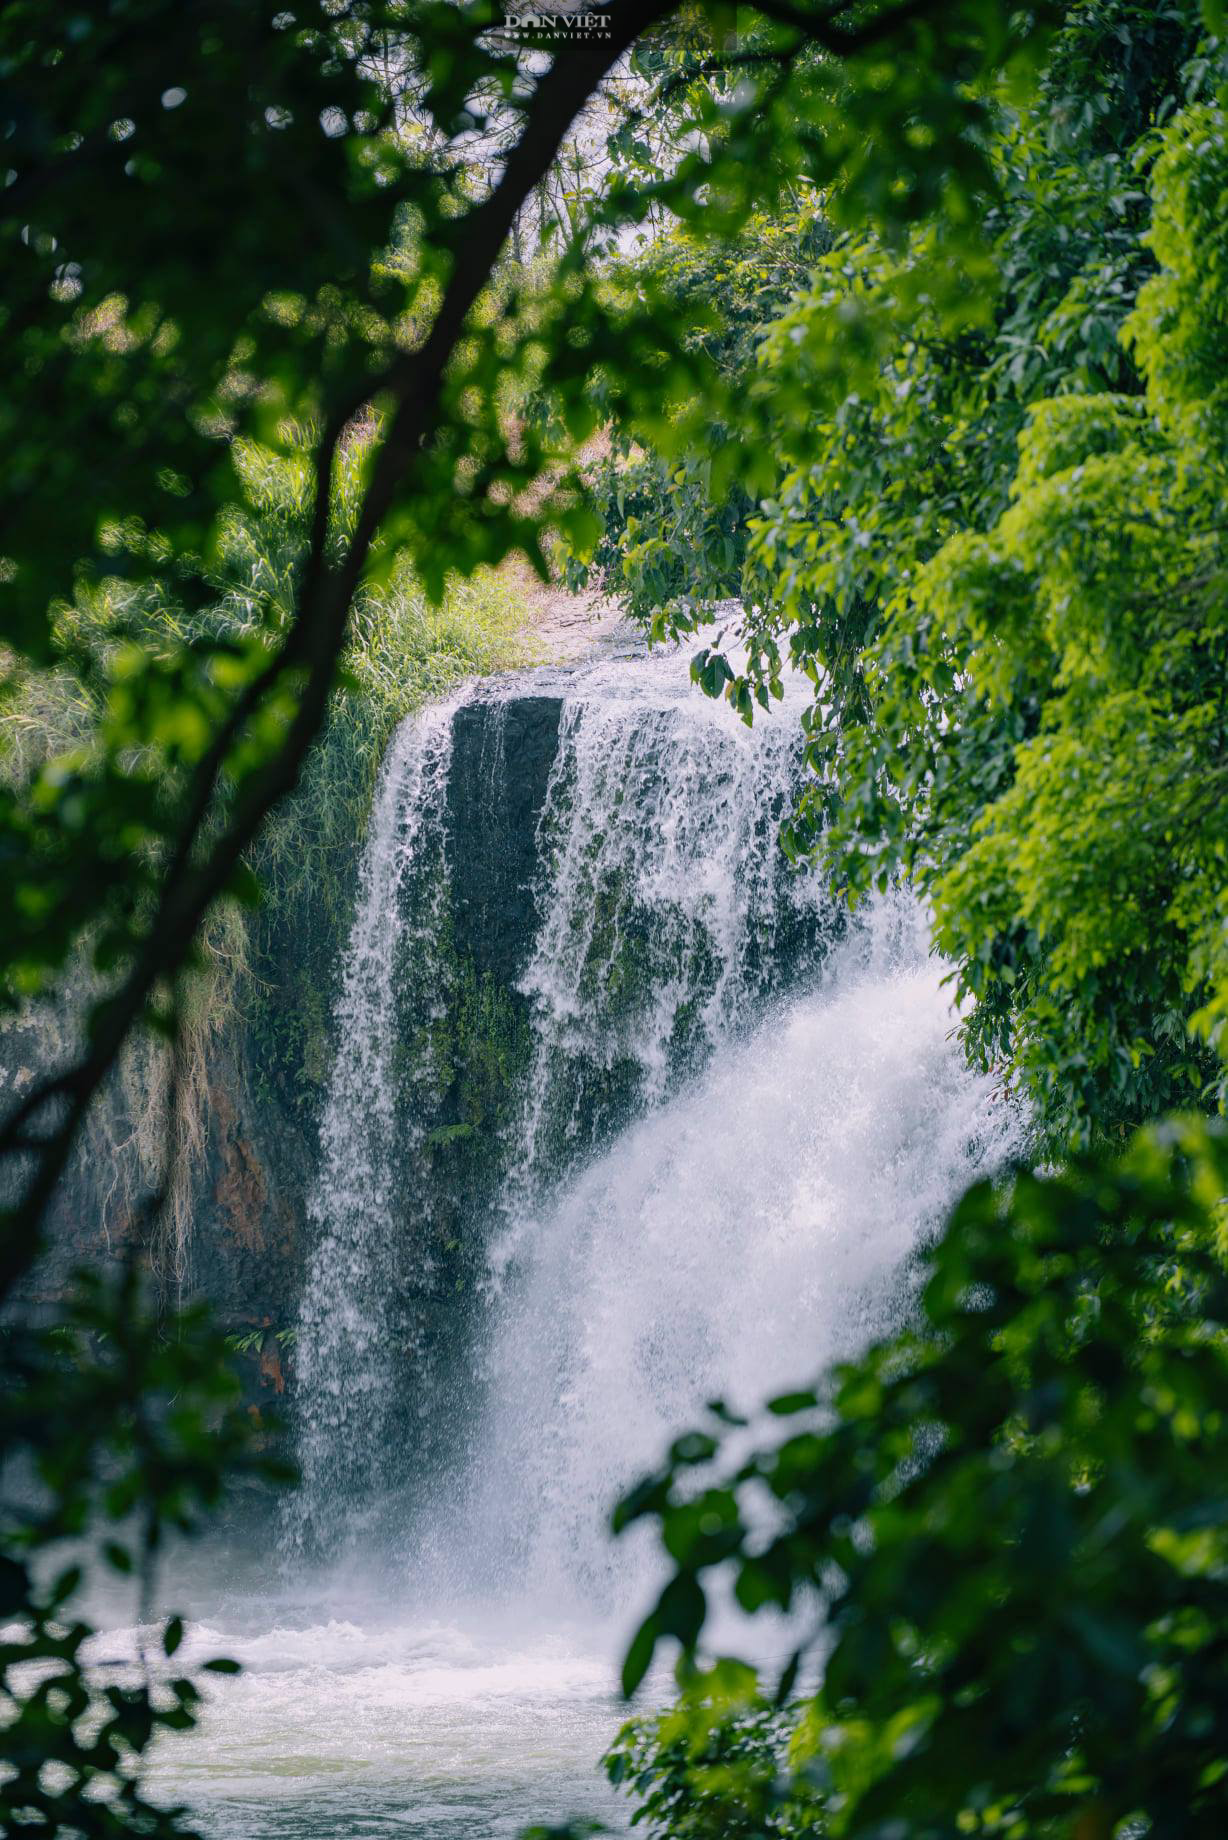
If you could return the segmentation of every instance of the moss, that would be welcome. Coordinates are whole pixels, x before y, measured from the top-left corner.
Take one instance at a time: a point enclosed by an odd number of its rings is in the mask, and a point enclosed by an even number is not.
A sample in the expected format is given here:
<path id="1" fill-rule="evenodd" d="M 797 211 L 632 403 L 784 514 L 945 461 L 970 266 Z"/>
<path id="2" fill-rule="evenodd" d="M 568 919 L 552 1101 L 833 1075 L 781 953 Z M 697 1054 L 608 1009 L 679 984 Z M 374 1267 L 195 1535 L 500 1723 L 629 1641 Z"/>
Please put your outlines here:
<path id="1" fill-rule="evenodd" d="M 465 678 L 525 663 L 525 607 L 510 583 L 488 571 L 450 585 L 443 606 L 430 608 L 409 572 L 400 568 L 382 594 L 369 596 L 347 662 L 349 684 L 335 694 L 326 728 L 309 755 L 299 788 L 272 819 L 253 855 L 264 898 L 251 924 L 251 979 L 244 985 L 243 1002 L 258 1080 L 293 1108 L 304 1128 L 316 1124 L 333 1058 L 333 1013 L 342 963 L 353 919 L 360 858 L 380 763 L 397 722 Z"/>
<path id="2" fill-rule="evenodd" d="M 468 953 L 456 951 L 449 929 L 440 944 L 435 966 L 442 992 L 440 1012 L 419 1036 L 418 1053 L 424 1055 L 433 1076 L 433 1101 L 421 1141 L 422 1187 L 418 1193 L 428 1195 L 433 1235 L 438 1246 L 450 1257 L 454 1276 L 465 1276 L 481 1261 L 483 1240 L 481 1226 L 505 1173 L 534 1046 L 527 1004 L 519 994 L 500 985 L 489 973 L 479 972 Z M 415 1083 L 420 1102 L 424 1083 Z"/>

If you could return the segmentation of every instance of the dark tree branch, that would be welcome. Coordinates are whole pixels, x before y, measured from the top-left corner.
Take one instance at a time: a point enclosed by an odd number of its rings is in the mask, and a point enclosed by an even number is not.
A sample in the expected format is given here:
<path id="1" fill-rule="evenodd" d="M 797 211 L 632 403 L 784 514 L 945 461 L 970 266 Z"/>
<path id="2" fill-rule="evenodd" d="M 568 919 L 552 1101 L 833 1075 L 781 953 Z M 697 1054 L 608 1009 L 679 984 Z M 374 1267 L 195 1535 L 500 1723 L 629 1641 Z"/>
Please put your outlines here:
<path id="1" fill-rule="evenodd" d="M 160 894 L 139 955 L 110 999 L 96 1015 L 88 1049 L 76 1063 L 36 1085 L 0 1128 L 0 1158 L 26 1158 L 34 1164 L 0 1238 L 0 1303 L 38 1255 L 43 1219 L 89 1106 L 160 985 L 179 974 L 211 905 L 224 894 L 265 819 L 297 784 L 307 752 L 323 723 L 347 634 L 351 606 L 378 530 L 434 428 L 444 374 L 473 307 L 489 279 L 519 213 L 548 175 L 568 128 L 620 58 L 646 29 L 672 15 L 680 0 L 623 0 L 609 13 L 610 35 L 571 41 L 541 80 L 524 113 L 523 128 L 494 190 L 451 228 L 453 267 L 444 298 L 424 344 L 399 356 L 361 391 L 335 408 L 318 453 L 311 536 L 295 621 L 278 654 L 239 697 L 194 773 L 182 827 L 163 873 Z M 333 462 L 346 427 L 366 399 L 389 395 L 395 404 L 390 429 L 377 455 L 353 539 L 339 563 L 330 566 L 327 553 Z M 292 721 L 281 747 L 244 785 L 223 831 L 201 862 L 197 854 L 228 756 L 249 720 L 290 675 L 300 670 L 305 677 Z M 912 18 L 940 11 L 939 0 L 906 0 L 858 28 L 835 29 L 852 0 L 813 14 L 784 0 L 755 0 L 756 10 L 842 58 L 875 44 Z"/>
<path id="2" fill-rule="evenodd" d="M 0 1129 L 0 1155 L 33 1155 L 34 1166 L 0 1243 L 0 1302 L 38 1254 L 43 1219 L 89 1106 L 159 984 L 180 970 L 210 906 L 224 893 L 266 817 L 296 786 L 306 755 L 323 722 L 348 629 L 350 608 L 376 534 L 434 421 L 444 374 L 472 307 L 489 279 L 519 210 L 549 171 L 568 127 L 620 57 L 646 28 L 672 13 L 678 0 L 625 0 L 610 15 L 610 36 L 571 42 L 543 78 L 525 112 L 524 127 L 493 192 L 456 224 L 453 271 L 431 331 L 420 349 L 397 357 L 366 394 L 390 394 L 397 405 L 388 435 L 378 454 L 352 542 L 338 565 L 328 566 L 327 545 L 332 463 L 341 433 L 357 402 L 333 418 L 319 456 L 311 540 L 295 624 L 279 654 L 243 694 L 198 768 L 188 810 L 140 956 L 98 1016 L 88 1050 L 76 1064 L 36 1087 Z M 225 759 L 246 721 L 290 672 L 304 669 L 305 682 L 283 746 L 247 783 L 227 826 L 202 863 L 192 861 Z M 32 1153 L 26 1124 L 49 1112 L 54 1120 Z"/>

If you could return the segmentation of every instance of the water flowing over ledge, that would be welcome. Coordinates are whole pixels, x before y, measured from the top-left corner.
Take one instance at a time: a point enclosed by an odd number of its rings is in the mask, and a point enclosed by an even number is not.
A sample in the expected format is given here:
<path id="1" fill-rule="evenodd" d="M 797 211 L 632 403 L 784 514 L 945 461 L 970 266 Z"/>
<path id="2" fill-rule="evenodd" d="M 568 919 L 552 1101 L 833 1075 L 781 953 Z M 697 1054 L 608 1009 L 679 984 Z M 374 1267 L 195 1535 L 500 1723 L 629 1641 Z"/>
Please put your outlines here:
<path id="1" fill-rule="evenodd" d="M 607 1808 L 592 1766 L 618 1721 L 611 1693 L 618 1644 L 652 1584 L 653 1555 L 605 1534 L 612 1500 L 711 1396 L 749 1407 L 861 1344 L 907 1306 L 910 1254 L 966 1181 L 1011 1153 L 1018 1122 L 988 1082 L 966 1069 L 923 916 L 905 895 L 886 896 L 852 923 L 814 877 L 789 870 L 775 837 L 802 773 L 797 710 L 805 685 L 751 731 L 689 685 L 686 656 L 674 653 L 502 680 L 438 704 L 400 728 L 388 751 L 372 812 L 336 1021 L 337 1044 L 310 1213 L 316 1235 L 299 1320 L 297 1438 L 305 1480 L 282 1525 L 283 1585 L 246 1628 L 253 1674 L 218 1697 L 204 1740 L 163 1767 L 218 1835 L 394 1832 L 482 1840 L 570 1810 Z M 480 1158 L 457 1067 L 466 1054 L 484 1066 L 490 1119 Z M 461 1009 L 481 1019 L 463 1040 L 454 1021 Z"/>

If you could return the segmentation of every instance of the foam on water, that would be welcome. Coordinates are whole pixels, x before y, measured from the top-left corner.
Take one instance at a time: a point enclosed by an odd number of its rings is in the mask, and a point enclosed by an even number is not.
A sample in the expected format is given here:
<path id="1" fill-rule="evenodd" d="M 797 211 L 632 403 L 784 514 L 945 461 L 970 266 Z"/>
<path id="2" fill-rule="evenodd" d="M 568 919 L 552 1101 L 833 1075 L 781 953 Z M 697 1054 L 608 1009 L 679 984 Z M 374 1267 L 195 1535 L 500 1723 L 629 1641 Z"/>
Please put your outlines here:
<path id="1" fill-rule="evenodd" d="M 339 1836 L 389 1834 L 432 1840 L 501 1840 L 531 1823 L 589 1810 L 618 1825 L 625 1817 L 592 1766 L 622 1721 L 605 1655 L 549 1633 L 530 1643 L 481 1624 L 409 1623 L 376 1608 L 313 1624 L 284 1619 L 243 1635 L 238 1604 L 228 1616 L 190 1627 L 185 1649 L 189 1661 L 224 1652 L 243 1661 L 244 1674 L 211 1686 L 203 1731 L 160 1745 L 149 1785 L 162 1798 L 189 1802 L 208 1833 L 222 1840 L 337 1840 Z"/>
<path id="2" fill-rule="evenodd" d="M 458 1418 L 475 1425 L 446 1478 L 422 1477 L 414 1500 L 383 1488 L 385 1450 L 413 1451 L 413 1402 L 393 1380 L 384 1307 L 397 1159 L 415 1128 L 413 1095 L 397 1091 L 397 1041 L 431 1005 L 430 932 L 449 873 L 442 813 L 454 706 L 443 704 L 397 733 L 372 816 L 338 1020 L 340 1040 L 326 1116 L 300 1345 L 302 1495 L 291 1513 L 284 1593 L 211 1607 L 191 1631 L 192 1650 L 235 1652 L 251 1671 L 213 1689 L 203 1735 L 162 1749 L 158 1787 L 191 1803 L 218 1840 L 389 1833 L 484 1840 L 580 1809 L 608 1816 L 614 1804 L 593 1766 L 621 1718 L 612 1691 L 620 1642 L 652 1588 L 657 1561 L 642 1542 L 611 1543 L 605 1531 L 613 1499 L 714 1395 L 743 1407 L 804 1381 L 884 1328 L 907 1304 L 910 1254 L 966 1182 L 1010 1153 L 1018 1123 L 988 1082 L 965 1068 L 923 916 L 905 896 L 887 896 L 849 928 L 815 880 L 789 872 L 773 839 L 801 773 L 794 686 L 784 712 L 750 730 L 690 688 L 685 655 L 577 670 L 564 684 L 558 750 L 538 830 L 537 930 L 521 973 L 534 1044 L 489 1241 L 482 1338 Z M 378 1531 L 380 1572 L 364 1598 L 364 1551 Z M 341 1569 L 306 1573 L 306 1545 Z M 525 681 L 480 696 L 525 694 Z"/>

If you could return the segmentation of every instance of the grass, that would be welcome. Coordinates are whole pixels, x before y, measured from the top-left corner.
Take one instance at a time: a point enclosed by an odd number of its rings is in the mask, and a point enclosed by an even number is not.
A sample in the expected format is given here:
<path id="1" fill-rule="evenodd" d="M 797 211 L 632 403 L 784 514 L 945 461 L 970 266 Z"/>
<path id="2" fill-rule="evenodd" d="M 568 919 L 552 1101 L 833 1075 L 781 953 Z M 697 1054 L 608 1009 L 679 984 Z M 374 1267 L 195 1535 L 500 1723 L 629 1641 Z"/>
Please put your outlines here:
<path id="1" fill-rule="evenodd" d="M 404 717 L 465 679 L 533 662 L 528 602 L 510 569 L 449 581 L 441 604 L 432 606 L 403 562 L 356 604 L 342 681 L 295 793 L 273 814 L 250 855 L 264 897 L 254 912 L 221 904 L 202 932 L 200 967 L 183 981 L 177 1047 L 146 1034 L 129 1044 L 112 1090 L 95 1110 L 82 1155 L 104 1155 L 112 1170 L 103 1211 L 118 1223 L 142 1195 L 166 1181 L 168 1197 L 153 1253 L 167 1283 L 183 1281 L 199 1171 L 210 1131 L 209 1069 L 223 1031 L 237 1025 L 265 1047 L 263 1062 L 313 1104 L 326 1070 L 332 982 L 350 925 L 359 854 L 380 761 L 392 731 Z M 136 605 L 121 583 L 101 583 L 61 612 L 65 657 L 83 661 L 7 675 L 0 704 L 0 781 L 19 793 L 58 755 L 88 757 L 102 712 L 108 651 L 138 626 L 151 649 L 174 648 L 191 635 L 191 623 L 164 604 Z M 312 478 L 305 462 L 249 446 L 235 453 L 247 503 L 235 509 L 225 530 L 214 605 L 201 618 L 237 637 L 284 630 L 292 615 L 297 568 L 303 557 Z M 67 1053 L 88 1004 L 101 989 L 84 940 L 60 992 L 22 1014 L 37 1059 L 50 1063 Z M 355 443 L 340 469 L 334 519 L 336 542 L 344 544 L 360 457 Z"/>

